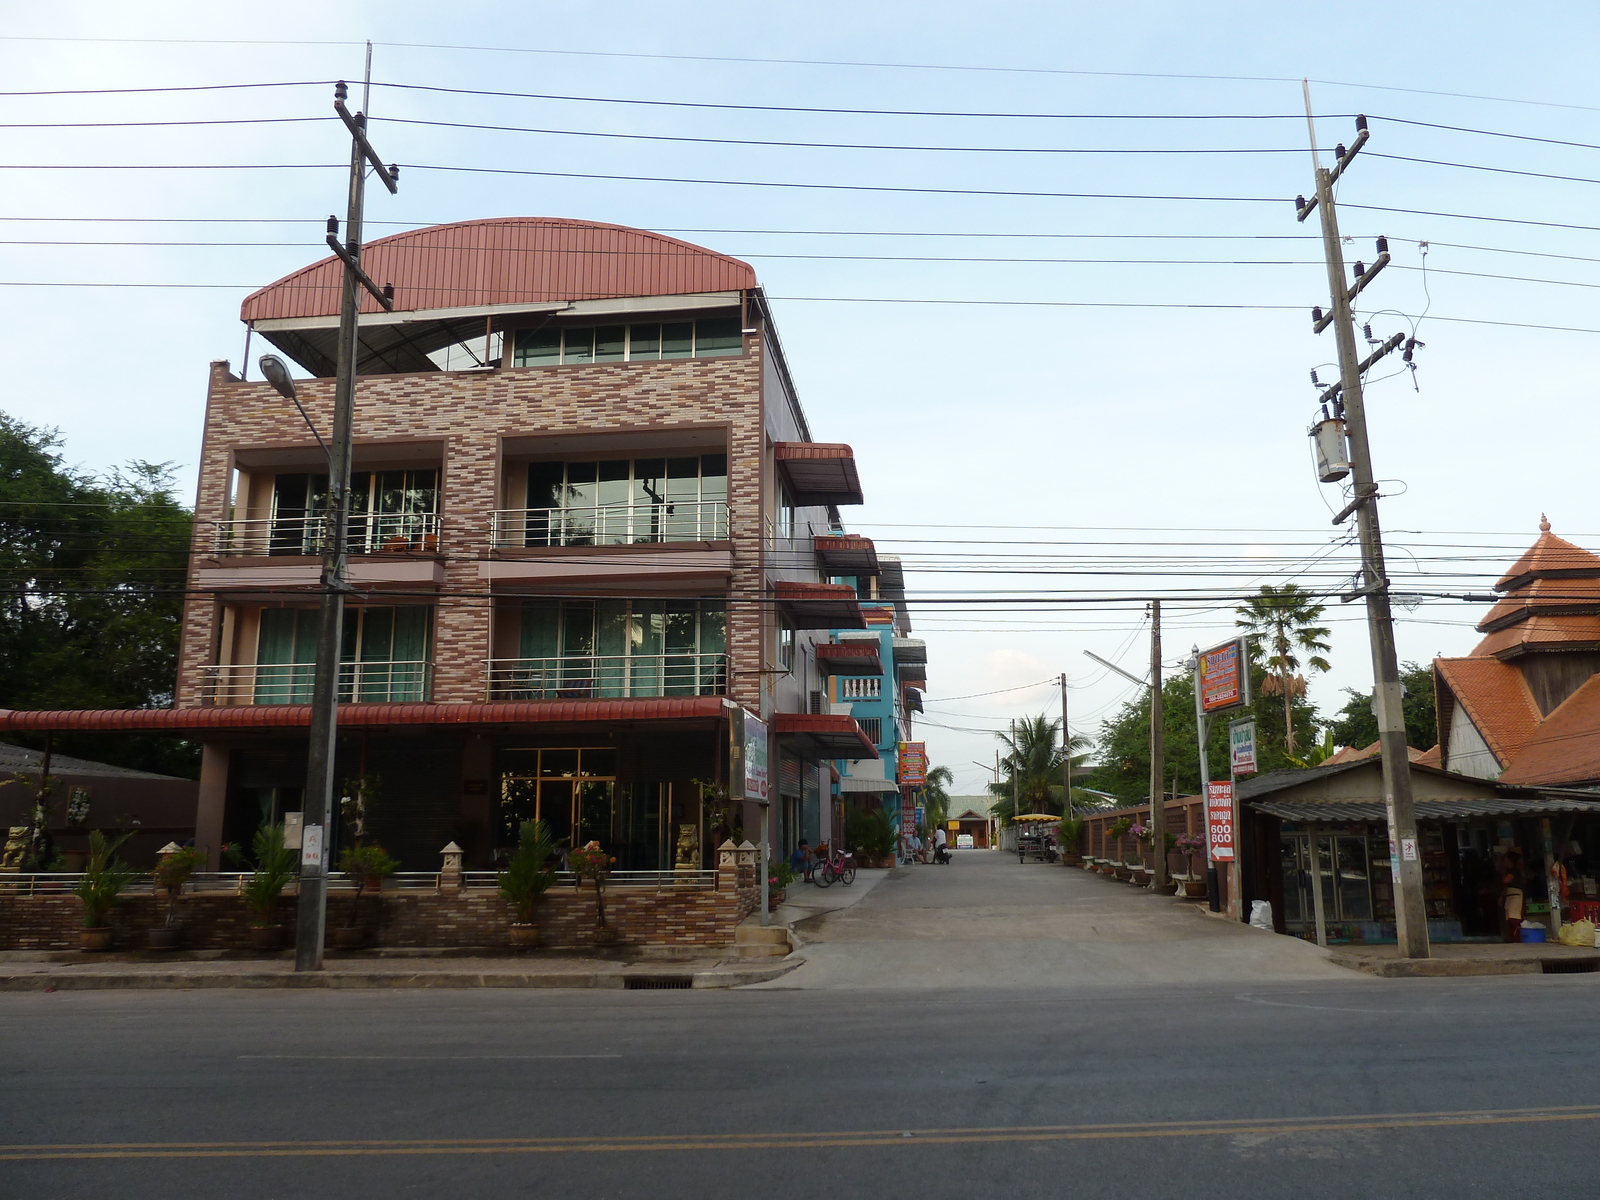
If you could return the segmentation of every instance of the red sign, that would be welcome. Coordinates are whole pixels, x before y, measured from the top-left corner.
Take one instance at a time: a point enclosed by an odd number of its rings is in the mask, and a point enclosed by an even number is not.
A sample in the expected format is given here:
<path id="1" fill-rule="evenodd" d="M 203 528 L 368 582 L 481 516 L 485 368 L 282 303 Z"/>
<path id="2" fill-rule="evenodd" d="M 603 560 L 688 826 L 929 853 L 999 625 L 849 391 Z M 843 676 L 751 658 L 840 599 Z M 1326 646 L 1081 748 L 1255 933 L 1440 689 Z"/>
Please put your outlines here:
<path id="1" fill-rule="evenodd" d="M 914 836 L 916 829 L 916 807 L 908 801 L 903 801 L 900 814 L 900 832 L 902 837 L 907 838 Z"/>
<path id="2" fill-rule="evenodd" d="M 1238 639 L 1200 653 L 1198 663 L 1200 699 L 1202 712 L 1212 713 L 1248 705 L 1248 662 L 1243 639 Z"/>
<path id="3" fill-rule="evenodd" d="M 1233 801 L 1233 784 L 1229 781 L 1208 783 L 1207 808 L 1207 822 L 1212 861 L 1231 862 L 1235 860 L 1235 843 Z"/>
<path id="4" fill-rule="evenodd" d="M 901 742 L 899 746 L 899 782 L 902 786 L 921 787 L 926 784 L 927 762 L 925 743 Z"/>

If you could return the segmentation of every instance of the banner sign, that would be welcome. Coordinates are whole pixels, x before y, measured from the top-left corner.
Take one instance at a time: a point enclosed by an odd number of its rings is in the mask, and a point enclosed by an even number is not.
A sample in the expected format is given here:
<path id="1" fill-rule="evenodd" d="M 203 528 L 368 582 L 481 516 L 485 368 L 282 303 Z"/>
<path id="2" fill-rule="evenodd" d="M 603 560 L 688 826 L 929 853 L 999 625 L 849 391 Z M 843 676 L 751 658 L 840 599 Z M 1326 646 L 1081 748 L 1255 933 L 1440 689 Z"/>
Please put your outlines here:
<path id="1" fill-rule="evenodd" d="M 903 838 L 910 838 L 916 833 L 916 817 L 917 809 L 910 802 L 903 802 L 900 811 L 900 833 Z"/>
<path id="2" fill-rule="evenodd" d="M 1238 776 L 1253 774 L 1258 771 L 1256 755 L 1256 724 L 1254 718 L 1233 722 L 1229 728 L 1230 761 L 1232 774 Z"/>
<path id="3" fill-rule="evenodd" d="M 1211 862 L 1231 862 L 1235 860 L 1235 844 L 1233 806 L 1233 785 L 1230 781 L 1209 782 L 1207 800 L 1207 821 L 1211 852 Z"/>
<path id="4" fill-rule="evenodd" d="M 743 797 L 748 800 L 768 801 L 770 793 L 770 778 L 768 754 L 768 732 L 765 724 L 747 711 L 743 712 L 742 750 Z"/>
<path id="5" fill-rule="evenodd" d="M 927 762 L 925 743 L 903 742 L 898 744 L 899 770 L 899 782 L 902 786 L 921 787 L 926 784 Z"/>
<path id="6" fill-rule="evenodd" d="M 1202 714 L 1211 714 L 1250 705 L 1248 658 L 1244 638 L 1239 638 L 1199 653 L 1197 680 Z"/>

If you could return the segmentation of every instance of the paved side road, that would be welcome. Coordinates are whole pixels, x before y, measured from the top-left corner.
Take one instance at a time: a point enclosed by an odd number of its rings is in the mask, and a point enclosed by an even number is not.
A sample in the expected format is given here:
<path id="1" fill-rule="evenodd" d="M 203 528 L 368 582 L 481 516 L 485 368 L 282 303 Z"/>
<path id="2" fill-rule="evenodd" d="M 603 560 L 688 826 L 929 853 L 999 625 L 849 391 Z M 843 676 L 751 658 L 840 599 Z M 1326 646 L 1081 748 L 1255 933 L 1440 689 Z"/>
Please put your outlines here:
<path id="1" fill-rule="evenodd" d="M 991 851 L 956 851 L 951 866 L 917 865 L 899 868 L 852 907 L 795 921 L 807 962 L 791 974 L 766 986 L 813 988 L 1022 987 L 1071 988 L 1301 980 L 1348 980 L 1350 973 L 1329 962 L 1327 952 L 1307 943 L 1200 913 L 1197 906 L 1058 864 L 1018 863 L 1015 857 Z"/>

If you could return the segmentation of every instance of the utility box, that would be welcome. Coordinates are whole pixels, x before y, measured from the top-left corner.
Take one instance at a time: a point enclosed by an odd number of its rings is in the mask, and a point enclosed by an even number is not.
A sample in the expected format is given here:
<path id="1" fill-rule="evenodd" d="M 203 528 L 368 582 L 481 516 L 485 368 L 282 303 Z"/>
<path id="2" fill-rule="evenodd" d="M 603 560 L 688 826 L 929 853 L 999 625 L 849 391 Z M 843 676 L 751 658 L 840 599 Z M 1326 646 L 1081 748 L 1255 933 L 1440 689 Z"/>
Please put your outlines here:
<path id="1" fill-rule="evenodd" d="M 1344 479 L 1350 472 L 1345 422 L 1338 418 L 1329 418 L 1311 427 L 1310 436 L 1316 461 L 1317 474 L 1320 482 L 1331 483 Z"/>

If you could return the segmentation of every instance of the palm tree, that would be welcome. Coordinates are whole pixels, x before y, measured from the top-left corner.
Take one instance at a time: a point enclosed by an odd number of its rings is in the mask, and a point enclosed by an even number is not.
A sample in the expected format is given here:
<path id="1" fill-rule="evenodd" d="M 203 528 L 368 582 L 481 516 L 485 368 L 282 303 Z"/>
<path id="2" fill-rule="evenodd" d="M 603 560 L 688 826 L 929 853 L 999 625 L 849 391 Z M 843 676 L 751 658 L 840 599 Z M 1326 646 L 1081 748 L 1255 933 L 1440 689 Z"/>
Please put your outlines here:
<path id="1" fill-rule="evenodd" d="M 953 782 L 953 774 L 948 767 L 938 766 L 928 770 L 922 792 L 925 821 L 929 829 L 935 829 L 945 824 L 949 818 L 949 799 L 948 788 Z"/>
<path id="2" fill-rule="evenodd" d="M 1022 812 L 1059 812 L 1062 808 L 1063 749 L 1058 743 L 1061 722 L 1041 715 L 1027 718 L 1016 724 L 1011 732 L 996 734 L 1006 749 L 1001 761 L 1004 778 L 989 787 L 997 799 L 991 807 L 992 814 L 1007 821 Z M 1074 768 L 1081 766 L 1092 748 L 1091 740 L 1079 734 L 1070 740 Z M 1013 810 L 1013 794 L 1019 798 L 1022 808 Z"/>
<path id="3" fill-rule="evenodd" d="M 1314 624 L 1326 610 L 1297 585 L 1289 582 L 1278 589 L 1269 584 L 1261 586 L 1260 594 L 1238 607 L 1236 625 L 1256 636 L 1268 658 L 1270 672 L 1262 687 L 1263 694 L 1282 694 L 1285 720 L 1285 752 L 1293 756 L 1296 746 L 1292 708 L 1294 697 L 1305 695 L 1305 679 L 1298 673 L 1301 663 L 1295 651 L 1307 653 L 1306 666 L 1314 671 L 1328 671 L 1331 665 L 1320 654 L 1329 650 L 1330 629 Z"/>

